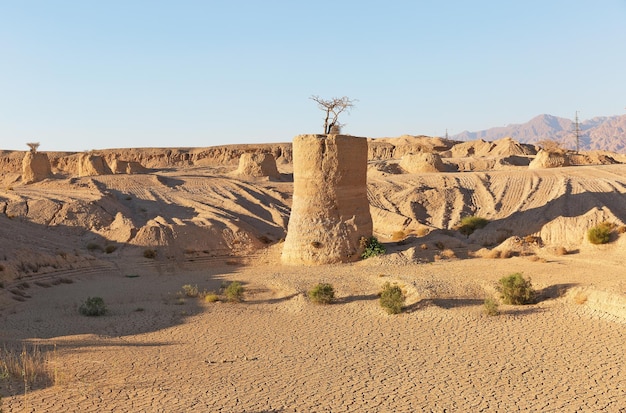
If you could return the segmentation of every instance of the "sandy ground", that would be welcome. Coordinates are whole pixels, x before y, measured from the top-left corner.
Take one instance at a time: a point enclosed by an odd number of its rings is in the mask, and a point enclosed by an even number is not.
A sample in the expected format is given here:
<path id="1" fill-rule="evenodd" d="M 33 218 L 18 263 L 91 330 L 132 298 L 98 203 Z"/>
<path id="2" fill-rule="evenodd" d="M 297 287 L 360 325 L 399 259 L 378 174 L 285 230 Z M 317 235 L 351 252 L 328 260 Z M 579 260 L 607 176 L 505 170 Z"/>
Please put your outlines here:
<path id="1" fill-rule="evenodd" d="M 626 405 L 626 318 L 609 315 L 572 296 L 572 291 L 608 291 L 618 295 L 626 293 L 626 271 L 621 264 L 607 263 L 602 268 L 582 254 L 535 261 L 526 258 L 457 260 L 394 266 L 376 258 L 361 263 L 309 268 L 271 265 L 272 257 L 261 256 L 253 265 L 226 265 L 218 260 L 189 262 L 178 268 L 164 264 L 137 262 L 109 268 L 95 268 L 88 274 L 68 274 L 75 282 L 46 288 L 34 285 L 28 290 L 32 298 L 2 311 L 2 342 L 22 340 L 44 343 L 47 350 L 57 346 L 50 364 L 56 367 L 57 383 L 24 391 L 18 383 L 1 385 L 5 412 L 214 411 L 234 412 L 407 411 L 622 411 Z M 483 297 L 492 293 L 496 279 L 517 270 L 532 278 L 542 300 L 530 306 L 501 306 L 502 314 L 491 318 L 483 314 Z M 217 289 L 223 281 L 241 280 L 247 289 L 244 303 L 208 303 L 190 297 L 180 304 L 175 295 L 184 284 L 197 284 L 200 289 Z M 379 306 L 376 294 L 384 281 L 396 281 L 403 285 L 408 295 L 406 312 L 389 317 Z M 333 282 L 339 301 L 326 307 L 310 303 L 303 292 L 318 282 Z M 81 317 L 76 308 L 88 296 L 102 296 L 111 312 L 100 318 Z"/>
<path id="2" fill-rule="evenodd" d="M 1 408 L 4 412 L 188 412 L 244 412 L 585 411 L 626 412 L 626 234 L 615 231 L 609 245 L 591 245 L 585 238 L 587 229 L 603 221 L 625 226 L 626 165 L 604 165 L 535 170 L 513 166 L 475 172 L 401 174 L 390 164 L 373 163 L 368 171 L 368 196 L 376 235 L 388 245 L 388 255 L 351 264 L 313 267 L 292 267 L 279 264 L 281 241 L 286 235 L 294 184 L 289 165 L 280 164 L 281 180 L 253 179 L 232 174 L 236 166 L 200 166 L 154 170 L 147 174 L 82 177 L 59 176 L 31 185 L 20 185 L 18 172 L 0 174 L 0 345 L 20 349 L 23 342 L 37 344 L 47 353 L 50 378 L 26 389 L 20 381 L 0 379 Z M 502 306 L 498 317 L 484 315 L 484 297 L 496 297 L 496 280 L 516 271 L 530 277 L 539 294 L 538 303 L 526 306 Z M 213 303 L 177 295 L 185 284 L 197 285 L 200 290 L 217 290 L 222 283 L 237 280 L 246 286 L 244 303 Z M 385 281 L 398 282 L 408 294 L 404 313 L 390 317 L 380 307 L 376 295 Z M 339 295 L 336 303 L 325 307 L 311 303 L 304 293 L 317 282 L 331 282 Z M 84 317 L 77 309 L 89 296 L 102 296 L 110 311 L 103 317 Z M 454 229 L 461 218 L 470 215 L 486 217 L 491 223 L 467 238 Z M 157 250 L 156 260 L 142 257 L 146 247 Z M 494 256 L 493 251 L 507 252 L 508 259 L 470 258 Z"/>

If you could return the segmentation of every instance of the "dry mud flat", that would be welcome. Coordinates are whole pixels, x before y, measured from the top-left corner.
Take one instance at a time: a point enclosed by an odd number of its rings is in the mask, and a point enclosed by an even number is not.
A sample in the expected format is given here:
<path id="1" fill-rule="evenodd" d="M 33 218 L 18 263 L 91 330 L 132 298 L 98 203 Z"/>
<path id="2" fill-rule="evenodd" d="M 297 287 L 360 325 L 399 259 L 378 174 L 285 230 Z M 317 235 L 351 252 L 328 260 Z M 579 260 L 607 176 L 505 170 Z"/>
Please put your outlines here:
<path id="1" fill-rule="evenodd" d="M 278 266 L 271 258 L 250 266 L 187 263 L 181 268 L 126 263 L 117 268 L 75 277 L 75 283 L 46 288 L 31 287 L 32 298 L 2 311 L 2 341 L 26 339 L 56 345 L 57 384 L 23 391 L 18 384 L 1 386 L 5 412 L 44 411 L 83 412 L 120 411 L 180 412 L 189 411 L 255 412 L 430 411 L 622 411 L 626 405 L 626 325 L 623 317 L 605 317 L 586 302 L 573 300 L 567 291 L 582 286 L 621 293 L 626 292 L 626 271 L 619 259 L 598 264 L 583 253 L 537 263 L 521 256 L 505 260 L 477 259 L 393 266 L 375 259 L 355 264 L 309 268 Z M 504 306 L 502 315 L 489 318 L 482 313 L 482 298 L 499 277 L 509 274 L 513 269 L 531 277 L 543 300 L 531 306 Z M 197 284 L 200 289 L 216 289 L 222 281 L 241 280 L 248 289 L 243 304 L 209 303 L 190 298 L 179 304 L 174 295 L 185 284 Z M 398 281 L 408 292 L 406 313 L 390 317 L 379 308 L 376 293 L 384 281 Z M 332 282 L 338 294 L 338 302 L 328 307 L 311 304 L 302 292 L 319 281 Z M 90 294 L 103 297 L 111 312 L 105 316 L 93 319 L 79 315 L 76 306 Z"/>

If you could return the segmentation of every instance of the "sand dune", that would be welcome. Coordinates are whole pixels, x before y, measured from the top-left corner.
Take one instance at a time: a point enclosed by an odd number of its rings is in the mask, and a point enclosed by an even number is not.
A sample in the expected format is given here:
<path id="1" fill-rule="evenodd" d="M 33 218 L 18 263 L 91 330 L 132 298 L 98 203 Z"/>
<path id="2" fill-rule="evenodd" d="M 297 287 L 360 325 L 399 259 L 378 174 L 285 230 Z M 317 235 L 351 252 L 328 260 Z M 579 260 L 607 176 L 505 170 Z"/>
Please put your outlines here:
<path id="1" fill-rule="evenodd" d="M 176 163 L 184 163 L 184 153 L 195 153 L 194 165 L 171 165 L 144 173 L 74 177 L 55 171 L 55 178 L 21 186 L 19 174 L 8 167 L 0 177 L 0 343 L 8 347 L 37 342 L 46 351 L 57 379 L 25 389 L 20 380 L 0 380 L 3 411 L 215 411 L 238 412 L 360 411 L 616 411 L 626 406 L 625 336 L 626 332 L 626 237 L 616 231 L 610 243 L 594 246 L 584 237 L 588 228 L 606 220 L 620 227 L 625 225 L 626 165 L 618 164 L 528 170 L 523 164 L 476 170 L 475 165 L 491 165 L 493 153 L 467 159 L 442 157 L 450 165 L 474 165 L 465 172 L 406 173 L 396 167 L 402 155 L 421 150 L 450 152 L 450 143 L 406 136 L 399 140 L 380 141 L 368 170 L 368 196 L 376 236 L 386 244 L 387 255 L 350 264 L 309 267 L 281 265 L 279 259 L 291 208 L 293 177 L 287 149 L 281 147 L 284 162 L 278 162 L 279 179 L 241 177 L 229 151 L 175 151 Z M 530 277 L 539 294 L 537 303 L 527 306 L 501 306 L 502 315 L 490 318 L 483 313 L 484 297 L 497 297 L 496 280 L 514 271 Z M 179 295 L 183 284 L 197 285 L 200 290 L 219 290 L 222 282 L 241 281 L 246 289 L 244 303 L 213 303 Z M 376 295 L 384 281 L 400 283 L 408 296 L 404 314 L 389 317 L 380 307 Z M 304 293 L 317 282 L 331 282 L 337 291 L 338 302 L 329 306 L 313 305 Z M 102 296 L 110 311 L 104 317 L 90 318 L 78 314 L 78 306 L 89 296 Z M 467 237 L 455 229 L 461 218 L 471 214 L 487 218 L 490 224 Z M 516 144 L 503 140 L 497 147 L 499 157 L 526 156 Z M 157 151 L 145 154 L 153 169 L 163 159 Z M 214 165 L 208 155 L 230 161 Z M 157 252 L 154 258 L 143 257 L 148 248 Z M 501 250 L 508 259 L 492 259 Z"/>

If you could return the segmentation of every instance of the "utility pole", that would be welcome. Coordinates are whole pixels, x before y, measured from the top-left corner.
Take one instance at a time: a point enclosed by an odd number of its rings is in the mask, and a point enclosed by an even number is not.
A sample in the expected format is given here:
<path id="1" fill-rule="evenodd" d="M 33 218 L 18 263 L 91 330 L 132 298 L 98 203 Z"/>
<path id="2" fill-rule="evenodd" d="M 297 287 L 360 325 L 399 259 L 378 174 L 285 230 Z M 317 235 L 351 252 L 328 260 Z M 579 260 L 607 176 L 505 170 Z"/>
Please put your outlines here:
<path id="1" fill-rule="evenodd" d="M 576 111 L 575 114 L 575 128 L 574 133 L 575 131 L 576 147 L 576 152 L 578 155 L 579 151 L 579 147 L 580 131 L 578 113 L 578 111 Z"/>

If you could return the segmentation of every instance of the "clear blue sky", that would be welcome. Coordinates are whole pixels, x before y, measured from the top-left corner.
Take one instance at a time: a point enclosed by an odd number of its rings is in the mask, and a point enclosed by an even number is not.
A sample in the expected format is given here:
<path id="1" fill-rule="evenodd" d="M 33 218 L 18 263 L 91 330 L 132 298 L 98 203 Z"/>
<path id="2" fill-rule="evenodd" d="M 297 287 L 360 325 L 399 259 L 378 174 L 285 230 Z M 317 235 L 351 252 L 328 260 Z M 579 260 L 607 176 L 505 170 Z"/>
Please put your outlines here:
<path id="1" fill-rule="evenodd" d="M 346 96 L 359 100 L 355 109 L 339 120 L 347 124 L 343 132 L 367 138 L 408 134 L 449 135 L 527 121 L 542 113 L 571 118 L 578 109 L 582 119 L 626 113 L 626 0 L 435 1 L 249 0 L 200 1 L 114 0 L 0 0 L 0 149 L 27 149 L 25 142 L 41 141 L 40 150 L 84 150 L 120 147 L 197 147 L 236 143 L 289 142 L 296 134 L 321 132 L 323 114 L 309 98 L 312 94 L 327 98 Z"/>

